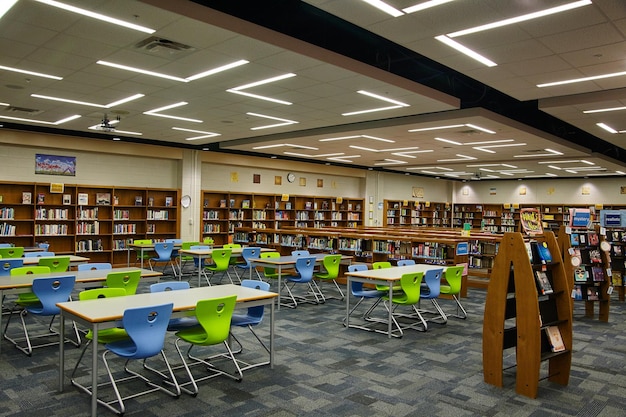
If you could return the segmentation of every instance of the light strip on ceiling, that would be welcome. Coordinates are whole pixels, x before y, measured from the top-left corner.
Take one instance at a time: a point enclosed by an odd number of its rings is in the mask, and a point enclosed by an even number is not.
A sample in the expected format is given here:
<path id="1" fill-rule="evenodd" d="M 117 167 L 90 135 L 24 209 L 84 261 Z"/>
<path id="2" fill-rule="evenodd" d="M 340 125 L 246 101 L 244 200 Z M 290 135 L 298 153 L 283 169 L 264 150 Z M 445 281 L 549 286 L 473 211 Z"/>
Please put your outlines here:
<path id="1" fill-rule="evenodd" d="M 384 162 L 380 162 L 373 164 L 377 166 L 390 165 L 405 164 L 409 162 L 405 161 L 402 161 L 390 159 L 384 159 Z"/>
<path id="2" fill-rule="evenodd" d="M 468 146 L 475 145 L 485 145 L 499 143 L 509 143 L 514 141 L 514 139 L 502 139 L 500 140 L 486 141 L 470 142 L 463 144 L 466 145 L 470 145 Z"/>
<path id="3" fill-rule="evenodd" d="M 377 137 L 369 135 L 361 135 L 361 137 L 368 139 L 385 142 L 390 143 L 395 143 L 395 141 L 393 140 Z"/>
<path id="4" fill-rule="evenodd" d="M 55 122 L 51 122 L 42 120 L 31 119 L 15 117 L 7 116 L 1 116 L 0 114 L 0 118 L 10 120 L 30 122 L 43 124 L 50 125 L 58 125 L 77 119 L 81 117 L 80 115 L 73 115 L 59 120 Z"/>
<path id="5" fill-rule="evenodd" d="M 80 101 L 76 100 L 66 99 L 58 97 L 48 96 L 36 94 L 31 94 L 31 98 L 32 97 L 49 100 L 56 101 L 64 102 L 74 104 L 90 106 L 104 108 L 109 108 L 125 103 L 135 100 L 139 98 L 144 97 L 144 94 L 136 94 L 105 105 L 94 103 Z"/>
<path id="6" fill-rule="evenodd" d="M 403 15 L 403 12 L 402 12 L 398 10 L 386 3 L 380 0 L 361 0 L 364 2 L 394 17 L 398 17 Z"/>
<path id="7" fill-rule="evenodd" d="M 299 122 L 291 120 L 270 116 L 260 114 L 256 113 L 248 112 L 246 114 L 257 117 L 273 120 L 279 121 L 283 123 L 281 123 L 250 128 L 250 130 L 257 130 L 270 128 L 283 126 L 293 124 L 299 123 Z"/>
<path id="8" fill-rule="evenodd" d="M 618 111 L 622 110 L 626 110 L 626 106 L 620 106 L 622 107 L 607 108 L 592 110 L 586 110 L 582 112 L 585 114 L 589 114 L 605 112 Z"/>
<path id="9" fill-rule="evenodd" d="M 441 126 L 424 128 L 412 129 L 408 130 L 408 132 L 419 132 L 444 129 L 456 128 L 465 126 L 465 124 L 456 124 L 458 125 L 453 125 Z"/>
<path id="10" fill-rule="evenodd" d="M 313 150 L 319 150 L 319 148 L 315 147 L 307 146 L 303 145 L 299 145 L 295 144 L 286 143 L 283 145 L 288 146 L 294 148 L 304 149 Z"/>
<path id="11" fill-rule="evenodd" d="M 626 71 L 621 71 L 623 72 L 612 73 L 586 77 L 553 82 L 540 84 L 537 84 L 537 87 L 541 88 L 562 85 L 581 82 L 592 81 L 602 79 L 617 77 L 626 75 Z"/>
<path id="12" fill-rule="evenodd" d="M 458 157 L 460 158 L 446 159 L 442 159 L 436 161 L 438 162 L 453 162 L 457 161 L 474 160 L 478 159 L 478 158 L 465 155 L 461 154 L 456 154 L 457 158 Z"/>
<path id="13" fill-rule="evenodd" d="M 489 67 L 493 67 L 497 66 L 497 64 L 484 56 L 476 52 L 454 40 L 445 35 L 439 35 L 434 38 L 443 43 L 477 61 Z"/>
<path id="14" fill-rule="evenodd" d="M 618 132 L 618 131 L 604 123 L 596 123 L 597 126 L 603 129 L 608 132 L 613 134 L 617 134 Z"/>
<path id="15" fill-rule="evenodd" d="M 4 70 L 14 72 L 45 78 L 57 80 L 61 80 L 64 78 L 58 76 L 42 73 L 26 70 L 21 69 L 13 67 L 4 66 L 0 65 L 0 70 Z"/>
<path id="16" fill-rule="evenodd" d="M 517 158 L 524 158 L 541 157 L 546 156 L 563 155 L 563 153 L 561 152 L 546 148 L 547 149 L 543 149 L 549 153 L 541 154 L 521 155 L 515 155 L 512 157 Z"/>
<path id="17" fill-rule="evenodd" d="M 522 22 L 570 10 L 592 4 L 591 0 L 580 0 L 567 4 L 519 16 L 478 26 L 447 34 L 451 38 L 462 36 L 487 30 Z"/>
<path id="18" fill-rule="evenodd" d="M 438 6 L 449 2 L 450 2 L 455 0 L 430 0 L 402 9 L 403 12 L 409 14 L 424 10 L 429 8 Z"/>
<path id="19" fill-rule="evenodd" d="M 256 94 L 250 93 L 243 91 L 234 90 L 230 89 L 232 90 L 227 90 L 228 92 L 253 98 L 273 102 L 279 104 L 287 105 L 291 105 L 294 103 L 286 101 L 269 97 Z"/>
<path id="20" fill-rule="evenodd" d="M 17 0 L 3 0 L 0 4 L 0 18 L 6 14 L 17 2 Z"/>
<path id="21" fill-rule="evenodd" d="M 481 131 L 491 134 L 496 134 L 496 132 L 473 124 L 465 124 L 465 126 Z"/>
<path id="22" fill-rule="evenodd" d="M 455 145 L 462 146 L 463 144 L 459 142 L 448 139 L 436 137 L 434 139 L 438 141 L 439 141 Z"/>
<path id="23" fill-rule="evenodd" d="M 235 68 L 246 64 L 250 62 L 246 60 L 238 60 L 238 61 L 215 68 L 193 75 L 185 78 L 188 81 L 192 81 L 212 75 L 234 68 Z"/>
<path id="24" fill-rule="evenodd" d="M 182 78 L 152 71 L 150 71 L 138 68 L 110 62 L 101 60 L 98 60 L 96 63 L 100 65 L 108 66 L 110 67 L 138 73 L 142 74 L 171 80 L 185 83 L 189 80 Z"/>
<path id="25" fill-rule="evenodd" d="M 527 144 L 525 143 L 513 143 L 515 144 L 510 144 L 492 145 L 482 146 L 472 147 L 473 149 L 478 150 L 489 153 L 497 153 L 494 151 L 490 149 L 492 148 L 511 147 L 524 146 Z"/>
<path id="26" fill-rule="evenodd" d="M 272 145 L 266 145 L 258 146 L 251 148 L 254 150 L 267 149 L 281 147 L 286 145 L 284 144 L 274 144 Z"/>
<path id="27" fill-rule="evenodd" d="M 390 110 L 400 108 L 403 106 L 387 106 L 389 107 L 385 107 L 370 109 L 357 111 L 344 113 L 340 114 L 343 116 L 350 116 L 364 114 L 374 112 Z"/>
<path id="28" fill-rule="evenodd" d="M 373 93 L 363 90 L 358 90 L 357 93 L 364 95 L 394 104 L 403 107 L 409 107 L 410 105 L 406 103 L 401 102 L 397 100 L 392 99 Z"/>
<path id="29" fill-rule="evenodd" d="M 242 91 L 254 87 L 290 78 L 297 75 L 293 73 L 287 73 L 281 75 L 257 81 L 236 87 L 225 90 L 228 92 L 242 95 L 262 100 L 278 103 L 278 104 L 291 105 L 292 103 L 290 102 L 273 98 L 250 93 Z"/>
<path id="30" fill-rule="evenodd" d="M 174 108 L 186 105 L 189 103 L 183 101 L 159 108 L 143 112 L 143 114 L 160 117 L 173 119 L 177 120 L 186 121 L 197 123 L 202 123 L 203 121 L 198 119 L 194 119 L 182 117 L 168 115 L 162 114 L 160 112 Z"/>
<path id="31" fill-rule="evenodd" d="M 184 128 L 174 127 L 171 128 L 174 130 L 193 133 L 198 133 L 202 135 L 203 136 L 192 137 L 184 139 L 190 141 L 195 140 L 219 136 L 222 134 L 211 132 L 203 131 Z"/>
<path id="32" fill-rule="evenodd" d="M 362 136 L 360 135 L 355 135 L 351 136 L 340 137 L 332 138 L 328 138 L 318 140 L 321 142 L 327 142 L 334 141 L 345 140 L 349 139 L 358 138 Z"/>
<path id="33" fill-rule="evenodd" d="M 92 18 L 105 22 L 150 34 L 154 33 L 156 31 L 153 29 L 138 25 L 118 19 L 98 13 L 72 6 L 53 0 L 34 0 L 36 1 L 51 6 Z"/>

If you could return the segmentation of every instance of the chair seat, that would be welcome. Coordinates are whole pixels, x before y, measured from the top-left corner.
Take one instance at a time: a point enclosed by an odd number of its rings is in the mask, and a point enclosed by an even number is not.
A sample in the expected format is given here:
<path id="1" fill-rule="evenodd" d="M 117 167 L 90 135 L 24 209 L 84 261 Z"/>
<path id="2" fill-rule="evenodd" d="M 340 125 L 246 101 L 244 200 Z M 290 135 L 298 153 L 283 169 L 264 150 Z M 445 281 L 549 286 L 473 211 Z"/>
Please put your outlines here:
<path id="1" fill-rule="evenodd" d="M 190 328 L 199 325 L 199 324 L 195 316 L 191 317 L 185 317 L 170 319 L 170 321 L 167 330 L 170 331 L 178 331 Z"/>
<path id="2" fill-rule="evenodd" d="M 385 295 L 385 291 L 371 290 L 361 290 L 359 291 L 354 291 L 352 292 L 353 296 L 357 297 L 372 298 L 377 298 L 381 297 Z"/>
<path id="3" fill-rule="evenodd" d="M 129 337 L 125 329 L 119 328 L 110 328 L 108 329 L 103 329 L 98 331 L 98 342 L 106 344 L 123 340 Z M 90 329 L 85 337 L 89 340 L 93 340 L 93 333 Z"/>
<path id="4" fill-rule="evenodd" d="M 204 342 L 207 338 L 207 333 L 202 326 L 195 326 L 187 329 L 181 330 L 176 333 L 176 336 L 185 341 L 192 344 L 197 345 L 204 345 Z"/>
<path id="5" fill-rule="evenodd" d="M 234 314 L 231 319 L 231 326 L 242 326 L 253 325 L 258 324 L 259 320 L 260 319 L 253 317 L 248 316 L 250 315 L 241 315 L 237 314 L 237 315 Z"/>

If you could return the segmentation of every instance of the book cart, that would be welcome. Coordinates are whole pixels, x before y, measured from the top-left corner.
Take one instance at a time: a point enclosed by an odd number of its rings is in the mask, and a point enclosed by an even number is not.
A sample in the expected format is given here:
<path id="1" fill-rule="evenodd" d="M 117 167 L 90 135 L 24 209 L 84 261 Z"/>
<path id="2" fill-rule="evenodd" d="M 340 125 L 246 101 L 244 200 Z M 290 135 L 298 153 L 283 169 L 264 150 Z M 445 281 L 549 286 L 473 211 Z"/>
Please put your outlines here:
<path id="1" fill-rule="evenodd" d="M 519 232 L 508 232 L 502 237 L 488 286 L 484 315 L 483 344 L 483 366 L 485 382 L 500 387 L 504 385 L 504 371 L 515 369 L 516 393 L 536 399 L 540 380 L 545 379 L 563 385 L 568 385 L 571 365 L 572 333 L 572 312 L 568 280 L 554 233 L 547 231 L 541 234 L 526 236 Z M 544 243 L 552 256 L 543 261 L 537 248 Z M 515 348 L 514 354 L 507 354 L 507 368 L 504 367 L 504 353 Z M 548 283 L 541 282 L 537 278 L 545 273 Z M 547 362 L 547 375 L 542 375 L 542 365 Z M 514 364 L 509 363 L 514 356 Z"/>

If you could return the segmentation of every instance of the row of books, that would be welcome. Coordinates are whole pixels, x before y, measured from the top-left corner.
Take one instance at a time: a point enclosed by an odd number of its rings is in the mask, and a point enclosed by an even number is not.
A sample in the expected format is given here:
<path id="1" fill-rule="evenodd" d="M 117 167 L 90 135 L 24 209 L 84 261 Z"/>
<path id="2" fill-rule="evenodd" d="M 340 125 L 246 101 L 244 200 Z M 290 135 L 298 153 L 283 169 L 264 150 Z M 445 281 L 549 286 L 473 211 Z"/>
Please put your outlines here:
<path id="1" fill-rule="evenodd" d="M 584 287 L 580 285 L 574 285 L 572 292 L 572 298 L 575 300 L 579 300 L 598 301 L 600 298 L 600 288 L 595 286 L 588 286 Z"/>
<path id="2" fill-rule="evenodd" d="M 586 233 L 571 233 L 570 238 L 570 242 L 571 246 L 599 246 L 599 235 L 595 232 L 588 232 Z"/>
<path id="3" fill-rule="evenodd" d="M 528 241 L 530 242 L 525 242 L 528 256 L 531 264 L 547 264 L 552 262 L 552 255 L 548 247 L 546 242 Z"/>
<path id="4" fill-rule="evenodd" d="M 8 223 L 4 223 L 0 224 L 0 235 L 3 236 L 15 236 L 16 232 L 16 226 Z"/>
<path id="5" fill-rule="evenodd" d="M 592 281 L 597 282 L 601 282 L 605 280 L 604 270 L 602 266 L 580 266 L 575 268 L 574 273 L 574 282 L 588 282 Z"/>
<path id="6" fill-rule="evenodd" d="M 8 207 L 2 207 L 4 208 L 0 208 L 0 219 L 11 220 L 15 219 L 14 218 L 14 208 Z"/>

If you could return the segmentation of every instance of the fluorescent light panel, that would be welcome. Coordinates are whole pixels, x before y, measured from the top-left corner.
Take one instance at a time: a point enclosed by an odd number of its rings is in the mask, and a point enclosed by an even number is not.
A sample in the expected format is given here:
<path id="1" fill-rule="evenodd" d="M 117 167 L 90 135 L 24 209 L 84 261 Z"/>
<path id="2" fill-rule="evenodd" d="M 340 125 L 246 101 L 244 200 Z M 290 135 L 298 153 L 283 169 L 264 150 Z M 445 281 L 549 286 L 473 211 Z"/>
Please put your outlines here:
<path id="1" fill-rule="evenodd" d="M 0 4 L 0 18 L 6 14 L 13 6 L 18 1 L 16 0 L 3 0 Z"/>
<path id="2" fill-rule="evenodd" d="M 603 129 L 608 132 L 613 134 L 617 134 L 618 132 L 618 131 L 604 123 L 596 123 L 597 126 Z"/>
<path id="3" fill-rule="evenodd" d="M 182 117 L 168 115 L 160 113 L 160 112 L 168 110 L 174 108 L 183 106 L 189 103 L 182 101 L 184 102 L 180 102 L 165 106 L 155 109 L 143 112 L 143 114 L 171 119 L 191 122 L 196 123 L 202 123 L 202 120 Z"/>
<path id="4" fill-rule="evenodd" d="M 105 105 L 94 103 L 86 102 L 58 97 L 41 95 L 37 94 L 31 94 L 31 98 L 32 97 L 49 100 L 56 101 L 64 102 L 74 104 L 89 106 L 104 108 L 109 108 L 144 97 L 144 94 L 136 94 L 132 96 L 125 98 L 119 100 Z"/>
<path id="5" fill-rule="evenodd" d="M 607 108 L 591 110 L 586 110 L 582 112 L 585 114 L 589 114 L 605 112 L 617 111 L 626 110 L 626 106 L 620 106 L 622 107 Z"/>
<path id="6" fill-rule="evenodd" d="M 138 31 L 150 34 L 154 33 L 156 31 L 153 29 L 138 25 L 108 16 L 66 4 L 53 0 L 34 0 L 36 1 L 50 6 L 59 8 L 70 12 L 75 13 L 102 21 L 108 23 L 124 27 Z"/>
<path id="7" fill-rule="evenodd" d="M 403 15 L 404 13 L 398 10 L 386 3 L 380 0 L 361 0 L 364 2 L 394 17 L 398 17 Z"/>
<path id="8" fill-rule="evenodd" d="M 454 40 L 445 35 L 441 35 L 434 38 L 469 57 L 489 67 L 493 67 L 497 66 L 497 64 L 484 56 L 476 52 Z"/>
<path id="9" fill-rule="evenodd" d="M 202 135 L 203 136 L 199 136 L 187 138 L 184 140 L 192 141 L 190 140 L 195 140 L 219 136 L 222 134 L 211 132 L 203 131 L 184 128 L 174 127 L 171 128 L 174 130 L 193 133 L 198 133 Z"/>
<path id="10" fill-rule="evenodd" d="M 81 117 L 80 115 L 73 115 L 59 120 L 55 122 L 46 121 L 42 120 L 31 119 L 16 117 L 8 116 L 4 116 L 0 115 L 0 118 L 3 119 L 18 121 L 21 121 L 37 123 L 51 125 L 59 125 L 66 122 L 77 119 Z"/>
<path id="11" fill-rule="evenodd" d="M 282 122 L 283 123 L 272 124 L 274 125 L 268 125 L 256 127 L 251 128 L 251 130 L 258 130 L 282 126 L 299 123 L 296 121 L 269 116 L 256 113 L 249 112 L 245 114 L 247 114 L 252 116 L 274 120 Z"/>
<path id="12" fill-rule="evenodd" d="M 430 1 L 425 1 L 406 8 L 402 9 L 403 12 L 409 14 L 424 10 L 429 8 L 434 7 L 450 2 L 455 0 L 428 0 Z"/>
<path id="13" fill-rule="evenodd" d="M 4 70 L 14 72 L 45 78 L 57 80 L 61 80 L 64 78 L 58 76 L 42 73 L 17 68 L 13 67 L 4 66 L 0 65 L 0 70 Z"/>
<path id="14" fill-rule="evenodd" d="M 574 79 L 565 80 L 541 84 L 537 84 L 537 87 L 541 88 L 569 84 L 596 80 L 608 78 L 618 77 L 626 75 L 626 71 L 621 72 L 604 74 L 593 76 L 585 77 Z"/>

